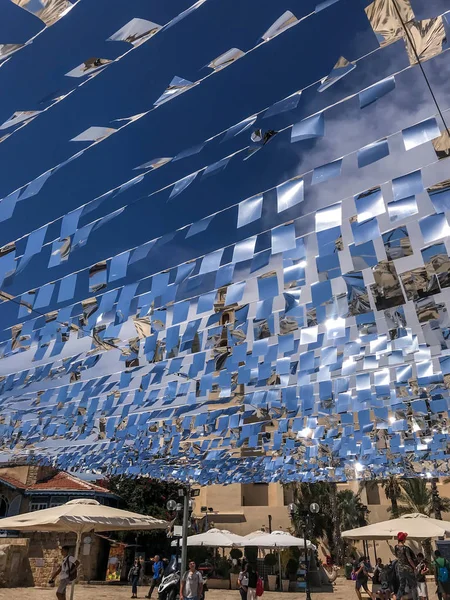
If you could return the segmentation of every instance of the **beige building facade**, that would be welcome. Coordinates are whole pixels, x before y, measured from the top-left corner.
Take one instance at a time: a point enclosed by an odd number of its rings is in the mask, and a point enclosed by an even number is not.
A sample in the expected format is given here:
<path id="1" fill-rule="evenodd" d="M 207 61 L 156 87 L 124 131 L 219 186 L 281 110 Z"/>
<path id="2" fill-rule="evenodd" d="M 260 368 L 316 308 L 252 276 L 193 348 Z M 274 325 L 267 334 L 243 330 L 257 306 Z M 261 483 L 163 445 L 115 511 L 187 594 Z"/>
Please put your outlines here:
<path id="1" fill-rule="evenodd" d="M 235 484 L 227 486 L 210 486 L 201 488 L 199 497 L 195 499 L 194 515 L 203 517 L 203 522 L 207 518 L 209 526 L 213 525 L 221 529 L 226 529 L 240 535 L 244 535 L 263 528 L 268 531 L 283 530 L 289 530 L 291 523 L 288 506 L 293 499 L 291 491 L 288 487 L 284 488 L 281 484 Z M 361 489 L 360 482 L 355 481 L 343 484 L 337 484 L 339 489 L 352 489 L 356 494 L 360 491 L 362 503 L 367 505 L 369 510 L 369 522 L 374 523 L 390 519 L 389 507 L 391 502 L 386 498 L 382 485 L 376 482 L 369 482 Z M 388 543 L 383 541 L 370 545 L 371 559 L 375 552 L 384 560 L 388 560 L 391 556 L 391 551 Z M 438 484 L 439 493 L 443 497 L 450 497 L 450 483 L 445 484 L 442 480 Z M 443 519 L 450 520 L 450 514 L 444 514 Z M 326 552 L 326 548 L 321 548 L 322 555 Z"/>
<path id="2" fill-rule="evenodd" d="M 240 535 L 244 535 L 263 528 L 269 530 L 271 521 L 271 530 L 281 529 L 286 530 L 290 527 L 290 518 L 283 488 L 280 484 L 233 484 L 226 486 L 214 485 L 201 488 L 199 497 L 195 498 L 195 505 L 194 514 L 207 520 L 209 524 L 213 523 L 217 528 L 229 530 Z"/>

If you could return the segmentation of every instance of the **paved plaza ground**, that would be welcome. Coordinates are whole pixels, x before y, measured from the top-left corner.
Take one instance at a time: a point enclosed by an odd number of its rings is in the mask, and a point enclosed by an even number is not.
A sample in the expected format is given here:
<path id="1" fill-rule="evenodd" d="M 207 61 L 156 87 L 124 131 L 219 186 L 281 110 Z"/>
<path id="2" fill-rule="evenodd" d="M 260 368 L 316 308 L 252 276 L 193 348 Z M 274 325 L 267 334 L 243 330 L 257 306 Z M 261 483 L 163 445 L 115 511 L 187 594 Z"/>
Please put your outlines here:
<path id="1" fill-rule="evenodd" d="M 112 586 L 76 585 L 74 600 L 128 600 L 132 594 L 129 586 Z M 19 588 L 0 588 L 0 600 L 55 600 L 55 589 Z M 312 600 L 357 600 L 354 588 L 354 582 L 338 577 L 333 593 L 312 593 Z M 294 593 L 264 592 L 263 600 L 305 600 L 305 593 Z M 238 591 L 212 590 L 207 593 L 207 600 L 241 600 Z M 434 586 L 429 584 L 429 600 L 435 600 Z M 147 588 L 139 588 L 138 598 L 143 599 L 147 592 Z M 69 600 L 69 592 L 66 599 Z"/>
<path id="2" fill-rule="evenodd" d="M 131 595 L 131 588 L 126 586 L 100 586 L 76 585 L 74 600 L 128 600 Z M 19 588 L 0 588 L 0 600 L 55 600 L 55 589 Z M 349 581 L 339 578 L 334 589 L 334 593 L 312 593 L 313 600 L 356 600 L 356 595 L 354 591 L 354 582 Z M 207 600 L 240 600 L 239 591 L 212 590 L 207 593 Z M 305 593 L 285 593 L 265 592 L 263 596 L 264 600 L 304 600 Z M 147 588 L 139 588 L 138 598 L 142 599 L 147 592 Z"/>

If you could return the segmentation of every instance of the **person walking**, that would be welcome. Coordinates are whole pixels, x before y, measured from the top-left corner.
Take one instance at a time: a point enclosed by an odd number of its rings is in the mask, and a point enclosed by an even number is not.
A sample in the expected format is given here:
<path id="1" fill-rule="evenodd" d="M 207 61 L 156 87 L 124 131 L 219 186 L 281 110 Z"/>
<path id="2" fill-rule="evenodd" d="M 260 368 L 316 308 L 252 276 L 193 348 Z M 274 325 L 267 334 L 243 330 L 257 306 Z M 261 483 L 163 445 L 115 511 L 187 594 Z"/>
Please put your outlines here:
<path id="1" fill-rule="evenodd" d="M 247 576 L 248 580 L 247 595 L 247 600 L 257 600 L 256 590 L 259 576 L 258 573 L 250 563 L 247 566 Z"/>
<path id="2" fill-rule="evenodd" d="M 416 577 L 417 583 L 417 590 L 418 596 L 420 600 L 428 600 L 428 593 L 426 580 L 426 576 L 429 572 L 429 570 L 423 553 L 418 553 L 417 556 L 418 563 L 415 570 Z"/>
<path id="3" fill-rule="evenodd" d="M 381 587 L 381 574 L 384 567 L 383 566 L 382 560 L 381 558 L 377 558 L 375 567 L 373 571 L 372 578 L 372 593 L 377 593 L 378 591 Z"/>
<path id="4" fill-rule="evenodd" d="M 248 584 L 248 575 L 247 568 L 248 567 L 244 566 L 239 574 L 238 579 L 238 586 L 241 597 L 241 600 L 246 600 L 247 598 Z"/>
<path id="5" fill-rule="evenodd" d="M 434 562 L 435 570 L 435 574 L 438 590 L 438 591 L 442 596 L 443 600 L 448 600 L 450 596 L 450 565 L 446 558 L 442 557 L 440 551 L 436 550 L 434 554 L 435 558 Z"/>
<path id="6" fill-rule="evenodd" d="M 390 600 L 392 593 L 392 585 L 394 573 L 395 566 L 391 563 L 382 567 L 379 574 L 380 586 L 376 593 L 376 597 L 380 600 Z"/>
<path id="7" fill-rule="evenodd" d="M 155 555 L 153 559 L 153 568 L 152 566 L 153 573 L 151 585 L 148 594 L 144 597 L 150 599 L 152 595 L 154 589 L 159 587 L 162 577 L 164 570 L 164 564 L 159 555 Z"/>
<path id="8" fill-rule="evenodd" d="M 203 593 L 203 578 L 201 574 L 197 569 L 195 561 L 189 561 L 189 569 L 182 576 L 180 584 L 180 600 L 201 600 Z"/>
<path id="9" fill-rule="evenodd" d="M 131 584 L 132 588 L 132 593 L 131 598 L 137 598 L 137 589 L 141 571 L 141 565 L 139 559 L 136 557 L 134 563 L 129 572 L 128 576 L 128 580 Z"/>
<path id="10" fill-rule="evenodd" d="M 53 584 L 56 577 L 60 575 L 59 583 L 56 594 L 58 600 L 66 600 L 66 589 L 69 584 L 77 578 L 78 567 L 80 562 L 70 555 L 70 546 L 64 546 L 61 548 L 61 552 L 63 559 L 61 565 L 54 571 L 49 581 L 49 584 Z"/>
<path id="11" fill-rule="evenodd" d="M 418 600 L 417 591 L 416 566 L 414 553 L 405 543 L 408 534 L 404 532 L 399 532 L 397 535 L 397 544 L 395 547 L 394 552 L 398 562 L 399 587 L 396 596 L 396 600 L 407 600 L 406 587 L 408 587 L 410 592 L 412 595 L 414 600 Z"/>
<path id="12" fill-rule="evenodd" d="M 363 555 L 357 565 L 354 569 L 355 577 L 355 590 L 359 600 L 362 600 L 361 592 L 361 588 L 363 588 L 372 600 L 374 600 L 373 594 L 369 591 L 368 586 L 368 578 L 369 580 L 368 568 L 366 563 L 366 559 Z"/>

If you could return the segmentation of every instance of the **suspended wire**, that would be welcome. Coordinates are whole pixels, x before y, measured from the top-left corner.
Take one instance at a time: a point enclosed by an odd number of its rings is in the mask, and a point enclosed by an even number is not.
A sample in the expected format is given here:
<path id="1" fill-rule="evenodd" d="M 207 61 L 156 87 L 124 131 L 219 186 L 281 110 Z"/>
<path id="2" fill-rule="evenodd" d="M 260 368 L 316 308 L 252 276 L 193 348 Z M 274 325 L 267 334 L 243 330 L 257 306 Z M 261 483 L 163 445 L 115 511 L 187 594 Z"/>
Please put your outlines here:
<path id="1" fill-rule="evenodd" d="M 401 13 L 397 3 L 397 0 L 393 0 L 393 4 L 406 36 L 412 49 L 418 64 L 426 83 L 432 98 L 446 130 L 447 134 L 450 139 L 450 131 L 443 114 L 443 112 L 438 102 L 424 68 L 419 55 L 415 46 L 413 37 L 411 35 L 401 15 Z"/>

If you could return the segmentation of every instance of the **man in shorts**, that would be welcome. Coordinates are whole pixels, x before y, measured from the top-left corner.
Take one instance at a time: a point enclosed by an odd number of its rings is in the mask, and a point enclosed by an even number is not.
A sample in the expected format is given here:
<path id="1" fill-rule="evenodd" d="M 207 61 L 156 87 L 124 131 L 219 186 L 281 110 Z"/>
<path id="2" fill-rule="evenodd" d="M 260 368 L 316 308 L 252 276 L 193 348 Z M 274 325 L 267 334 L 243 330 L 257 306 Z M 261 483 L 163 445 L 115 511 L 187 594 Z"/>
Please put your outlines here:
<path id="1" fill-rule="evenodd" d="M 69 584 L 76 579 L 77 570 L 80 562 L 70 555 L 70 550 L 69 546 L 63 546 L 61 549 L 61 553 L 63 557 L 62 563 L 54 572 L 51 577 L 49 583 L 53 584 L 56 577 L 60 574 L 59 584 L 57 589 L 56 594 L 58 600 L 66 600 L 66 589 Z"/>
<path id="2" fill-rule="evenodd" d="M 438 591 L 442 596 L 443 600 L 449 600 L 450 594 L 450 580 L 449 576 L 450 570 L 450 564 L 446 558 L 442 557 L 440 551 L 436 550 L 434 554 L 435 558 L 434 563 L 435 571 L 435 575 Z"/>
<path id="3" fill-rule="evenodd" d="M 362 600 L 361 592 L 361 588 L 364 589 L 371 599 L 374 600 L 374 595 L 369 591 L 368 586 L 368 581 L 369 577 L 367 564 L 366 559 L 363 555 L 359 561 L 354 567 L 355 585 L 355 589 L 358 599 L 358 600 Z"/>

